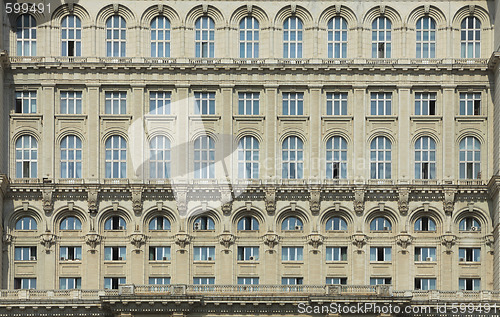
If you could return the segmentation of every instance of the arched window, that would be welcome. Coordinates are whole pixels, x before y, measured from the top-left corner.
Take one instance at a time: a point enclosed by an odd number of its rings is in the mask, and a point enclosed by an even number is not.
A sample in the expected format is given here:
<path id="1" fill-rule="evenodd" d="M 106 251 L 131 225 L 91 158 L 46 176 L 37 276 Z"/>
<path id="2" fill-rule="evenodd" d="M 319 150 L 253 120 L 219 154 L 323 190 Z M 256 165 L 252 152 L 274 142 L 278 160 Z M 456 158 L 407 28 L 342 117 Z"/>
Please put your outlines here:
<path id="1" fill-rule="evenodd" d="M 151 23 L 151 57 L 170 57 L 170 37 L 171 27 L 169 19 L 164 16 L 158 16 L 153 19 Z"/>
<path id="2" fill-rule="evenodd" d="M 16 178 L 37 178 L 37 159 L 38 155 L 37 150 L 37 143 L 36 139 L 32 136 L 28 135 L 23 135 L 18 138 L 16 142 L 16 153 L 15 157 L 16 165 Z"/>
<path id="3" fill-rule="evenodd" d="M 391 223 L 387 218 L 383 217 L 378 217 L 374 219 L 373 219 L 370 224 L 370 230 L 373 231 L 390 231 L 392 227 Z"/>
<path id="4" fill-rule="evenodd" d="M 171 172 L 170 170 L 171 166 L 171 145 L 170 141 L 167 137 L 163 136 L 155 136 L 150 142 L 150 178 L 170 178 Z"/>
<path id="5" fill-rule="evenodd" d="M 391 179 L 391 163 L 392 159 L 391 154 L 391 142 L 387 137 L 379 136 L 374 139 L 371 143 L 370 149 L 371 175 L 371 179 Z"/>
<path id="6" fill-rule="evenodd" d="M 303 179 L 303 142 L 299 137 L 291 136 L 286 138 L 283 142 L 282 147 L 282 179 Z"/>
<path id="7" fill-rule="evenodd" d="M 30 217 L 26 216 L 28 217 L 23 217 L 19 219 L 16 223 L 15 228 L 17 230 L 37 230 L 37 223 L 34 218 Z"/>
<path id="8" fill-rule="evenodd" d="M 74 15 L 68 15 L 62 19 L 61 28 L 61 50 L 62 48 L 61 56 L 81 56 L 82 50 L 82 40 L 82 27 L 80 18 Z"/>
<path id="9" fill-rule="evenodd" d="M 195 178 L 199 179 L 208 178 L 215 178 L 215 142 L 211 137 L 207 136 L 200 136 L 195 140 L 194 145 L 194 170 Z"/>
<path id="10" fill-rule="evenodd" d="M 459 231 L 480 231 L 481 229 L 480 223 L 479 222 L 476 218 L 472 217 L 466 217 L 459 222 Z"/>
<path id="11" fill-rule="evenodd" d="M 153 218 L 152 218 L 150 222 L 149 223 L 149 230 L 170 230 L 171 228 L 171 224 L 169 220 L 166 217 L 162 216 L 158 216 Z"/>
<path id="12" fill-rule="evenodd" d="M 126 173 L 127 145 L 125 140 L 122 136 L 115 135 L 108 138 L 105 143 L 105 178 L 126 178 Z"/>
<path id="13" fill-rule="evenodd" d="M 416 58 L 435 58 L 436 46 L 436 23 L 434 19 L 430 17 L 426 16 L 421 18 L 417 21 L 416 28 Z"/>
<path id="14" fill-rule="evenodd" d="M 339 217 L 332 217 L 327 221 L 326 226 L 326 230 L 329 231 L 346 231 L 347 229 L 347 223 L 343 218 Z"/>
<path id="15" fill-rule="evenodd" d="M 249 16 L 244 18 L 240 21 L 239 30 L 240 38 L 239 36 L 240 50 L 240 58 L 259 58 L 259 23 L 257 19 Z"/>
<path id="16" fill-rule="evenodd" d="M 418 218 L 415 223 L 414 228 L 415 231 L 436 231 L 436 224 L 434 220 L 429 217 L 424 217 Z"/>
<path id="17" fill-rule="evenodd" d="M 481 177 L 480 171 L 481 155 L 481 146 L 480 142 L 477 138 L 473 137 L 464 137 L 459 144 L 459 169 L 460 179 L 480 179 Z"/>
<path id="18" fill-rule="evenodd" d="M 238 222 L 237 226 L 237 230 L 241 231 L 248 230 L 259 230 L 259 223 L 257 219 L 255 217 L 251 216 L 243 216 Z"/>
<path id="19" fill-rule="evenodd" d="M 384 17 L 378 17 L 373 21 L 372 26 L 372 58 L 391 58 L 391 32 L 392 26 L 391 22 L 388 18 Z"/>
<path id="20" fill-rule="evenodd" d="M 347 143 L 343 137 L 338 136 L 334 136 L 329 139 L 326 144 L 326 177 L 329 179 L 345 179 L 347 176 Z"/>
<path id="21" fill-rule="evenodd" d="M 481 40 L 481 23 L 477 17 L 470 16 L 463 19 L 461 23 L 461 58 L 480 58 L 481 56 L 480 48 Z"/>
<path id="22" fill-rule="evenodd" d="M 328 28 L 328 58 L 347 58 L 347 22 L 344 18 L 340 17 L 335 17 L 330 19 L 327 26 Z"/>
<path id="23" fill-rule="evenodd" d="M 82 225 L 81 221 L 77 218 L 73 216 L 68 216 L 70 217 L 66 217 L 61 221 L 60 226 L 60 230 L 80 230 L 82 229 Z"/>
<path id="24" fill-rule="evenodd" d="M 215 230 L 215 223 L 213 219 L 211 217 L 207 216 L 200 216 L 194 221 L 193 228 L 195 230 L 201 231 L 206 230 Z"/>
<path id="25" fill-rule="evenodd" d="M 127 31 L 125 19 L 118 15 L 114 15 L 107 19 L 106 24 L 106 56 L 111 57 L 126 57 L 126 31 Z"/>
<path id="26" fill-rule="evenodd" d="M 251 136 L 246 136 L 241 138 L 238 144 L 238 177 L 244 179 L 257 179 L 259 176 L 259 141 L 255 137 Z"/>
<path id="27" fill-rule="evenodd" d="M 61 142 L 61 178 L 81 178 L 82 168 L 82 143 L 79 137 L 72 135 L 70 135 L 63 138 Z"/>
<path id="28" fill-rule="evenodd" d="M 197 19 L 195 23 L 195 57 L 214 57 L 215 39 L 215 24 L 212 18 L 204 16 Z"/>
<path id="29" fill-rule="evenodd" d="M 302 220 L 297 217 L 293 216 L 289 216 L 291 217 L 288 217 L 283 220 L 281 229 L 285 231 L 298 230 L 302 230 L 303 228 L 303 224 Z"/>
<path id="30" fill-rule="evenodd" d="M 34 17 L 28 14 L 23 14 L 17 18 L 16 25 L 16 32 L 17 56 L 36 56 L 36 48 L 37 28 L 36 21 Z"/>
<path id="31" fill-rule="evenodd" d="M 436 179 L 436 145 L 434 140 L 430 137 L 425 136 L 418 139 L 415 144 L 415 179 Z"/>
<path id="32" fill-rule="evenodd" d="M 303 28 L 303 24 L 300 18 L 296 17 L 289 17 L 284 21 L 283 28 L 283 58 L 302 58 Z"/>
<path id="33" fill-rule="evenodd" d="M 110 216 L 105 222 L 104 226 L 104 230 L 126 230 L 126 223 L 124 219 L 120 216 Z"/>

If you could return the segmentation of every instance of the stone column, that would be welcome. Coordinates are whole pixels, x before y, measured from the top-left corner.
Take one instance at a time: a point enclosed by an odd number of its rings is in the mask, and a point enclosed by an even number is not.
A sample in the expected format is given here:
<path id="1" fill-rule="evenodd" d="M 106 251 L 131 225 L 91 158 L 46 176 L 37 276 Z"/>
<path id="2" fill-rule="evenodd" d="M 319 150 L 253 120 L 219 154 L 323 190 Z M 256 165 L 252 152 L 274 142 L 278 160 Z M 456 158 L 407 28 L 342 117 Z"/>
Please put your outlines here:
<path id="1" fill-rule="evenodd" d="M 263 146 L 264 152 L 263 160 L 261 160 L 262 164 L 261 170 L 263 179 L 275 178 L 276 176 L 281 177 L 281 170 L 277 165 L 280 160 L 276 161 L 276 149 L 280 147 L 278 140 L 279 136 L 277 134 L 277 119 L 278 97 L 278 85 L 265 85 L 265 94 L 261 100 L 265 101 L 261 111 L 265 116 L 264 138 L 266 141 L 264 148 Z"/>
<path id="2" fill-rule="evenodd" d="M 321 148 L 322 132 L 321 116 L 324 105 L 322 102 L 322 86 L 310 85 L 309 88 L 309 108 L 308 106 L 310 121 L 310 135 L 309 139 L 315 141 L 309 142 L 309 154 L 307 154 L 310 163 L 305 165 L 306 169 L 309 169 L 309 179 L 319 179 L 325 176 L 322 173 L 322 167 L 321 163 L 323 160 Z"/>
<path id="3" fill-rule="evenodd" d="M 92 153 L 88 158 L 88 173 L 87 178 L 97 180 L 105 175 L 101 175 L 102 166 L 99 165 L 101 155 L 101 151 L 100 151 L 102 143 L 100 132 L 100 84 L 87 84 L 87 98 L 84 98 L 85 108 L 88 115 L 87 126 L 88 143 L 87 141 L 85 145 L 88 149 L 83 152 Z"/>
<path id="4" fill-rule="evenodd" d="M 177 112 L 176 136 L 175 145 L 171 146 L 173 150 L 172 154 L 172 158 L 174 160 L 174 165 L 171 170 L 176 171 L 172 176 L 187 178 L 191 160 L 190 155 L 190 148 L 189 144 L 190 136 L 190 125 L 189 116 L 192 112 L 190 107 L 194 107 L 189 101 L 189 85 L 187 84 L 180 84 L 176 85 L 176 98 L 174 104 L 173 111 Z"/>
<path id="5" fill-rule="evenodd" d="M 134 156 L 134 161 L 129 160 L 129 166 L 128 170 L 129 176 L 132 182 L 142 182 L 144 178 L 149 170 L 147 165 L 145 153 L 148 149 L 148 143 L 146 139 L 147 132 L 147 125 L 145 128 L 143 135 L 137 135 L 133 136 L 129 135 L 129 138 L 134 137 L 134 143 L 130 142 L 129 150 L 130 154 L 129 157 Z M 132 117 L 131 120 L 131 124 L 138 125 L 136 124 L 142 125 L 144 121 L 145 106 L 144 102 L 145 96 L 145 84 L 133 84 L 131 88 L 132 90 L 131 98 L 129 98 L 128 111 Z"/>
<path id="6" fill-rule="evenodd" d="M 393 114 L 398 116 L 398 128 L 399 130 L 397 143 L 398 147 L 397 159 L 398 173 L 393 175 L 393 179 L 408 181 L 413 178 L 412 171 L 410 164 L 412 161 L 412 146 L 410 138 L 410 115 L 412 114 L 411 95 L 410 86 L 398 87 L 399 102 L 398 100 L 398 110 L 396 113 L 396 106 L 393 110 Z"/>
<path id="7" fill-rule="evenodd" d="M 443 143 L 442 153 L 448 153 L 448 155 L 442 155 L 442 160 L 441 164 L 443 172 L 443 181 L 458 179 L 458 175 L 456 174 L 457 166 L 457 156 L 455 144 L 455 116 L 458 110 L 457 104 L 455 99 L 456 95 L 455 93 L 456 85 L 442 85 L 442 102 L 440 107 L 438 107 L 438 111 L 441 108 L 441 113 L 437 112 L 441 115 L 443 121 L 442 126 L 443 136 L 442 145 Z"/>
<path id="8" fill-rule="evenodd" d="M 55 149 L 60 147 L 58 145 L 54 147 L 52 143 L 55 138 L 54 130 L 55 126 L 54 114 L 55 110 L 55 83 L 42 83 L 42 89 L 40 98 L 38 98 L 37 108 L 37 112 L 43 115 L 42 119 L 43 121 L 41 139 L 38 145 L 38 151 L 39 155 L 38 160 L 38 177 L 41 178 L 45 177 L 50 178 L 56 177 L 55 172 Z M 50 142 L 51 144 L 45 143 Z"/>
<path id="9" fill-rule="evenodd" d="M 217 169 L 216 167 L 217 178 L 226 179 L 231 176 L 238 177 L 233 167 L 233 147 L 235 143 L 232 127 L 233 117 L 232 119 L 233 109 L 233 85 L 221 85 L 221 97 L 218 99 L 222 101 L 216 104 L 216 113 L 221 116 L 220 126 L 221 136 L 219 148 L 222 150 L 217 152 L 224 157 L 220 157 L 222 165 L 222 169 Z"/>
<path id="10" fill-rule="evenodd" d="M 348 172 L 354 180 L 363 182 L 368 177 L 369 179 L 369 164 L 368 157 L 366 154 L 367 143 L 366 138 L 366 115 L 365 111 L 367 106 L 366 101 L 366 85 L 353 87 L 353 95 L 350 99 L 348 104 L 352 106 L 353 124 L 353 135 L 352 158 L 352 163 L 349 171 Z"/>

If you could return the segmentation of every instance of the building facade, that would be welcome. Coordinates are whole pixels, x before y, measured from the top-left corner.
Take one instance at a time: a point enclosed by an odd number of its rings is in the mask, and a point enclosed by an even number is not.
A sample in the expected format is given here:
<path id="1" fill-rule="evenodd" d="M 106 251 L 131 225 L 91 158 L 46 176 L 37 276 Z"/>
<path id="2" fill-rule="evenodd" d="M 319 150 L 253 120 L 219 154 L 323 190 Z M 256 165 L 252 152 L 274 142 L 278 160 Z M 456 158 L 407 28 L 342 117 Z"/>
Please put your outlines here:
<path id="1" fill-rule="evenodd" d="M 499 62 L 494 1 L 387 2 L 369 1 L 329 3 L 316 1 L 248 3 L 238 1 L 190 2 L 126 1 L 120 3 L 89 1 L 27 5 L 5 3 L 2 39 L 1 173 L 0 197 L 3 226 L 0 313 L 7 316 L 21 299 L 27 312 L 39 314 L 36 302 L 42 301 L 62 314 L 134 315 L 297 314 L 297 303 L 375 301 L 419 305 L 433 299 L 452 302 L 499 301 L 500 282 L 498 251 L 498 208 L 499 128 L 497 81 Z"/>

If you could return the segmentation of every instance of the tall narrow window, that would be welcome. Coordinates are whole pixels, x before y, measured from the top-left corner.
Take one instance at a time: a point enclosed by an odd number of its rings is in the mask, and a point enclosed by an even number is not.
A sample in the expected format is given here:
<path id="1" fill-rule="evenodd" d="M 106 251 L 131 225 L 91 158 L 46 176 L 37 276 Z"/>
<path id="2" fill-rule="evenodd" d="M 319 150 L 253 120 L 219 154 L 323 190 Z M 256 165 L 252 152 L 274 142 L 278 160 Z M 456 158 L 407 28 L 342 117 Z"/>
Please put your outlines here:
<path id="1" fill-rule="evenodd" d="M 208 115 L 214 115 L 215 113 L 215 92 L 196 92 L 194 93 L 195 99 L 195 106 L 194 110 L 195 114 Z"/>
<path id="2" fill-rule="evenodd" d="M 240 22 L 239 29 L 240 39 L 240 58 L 259 58 L 259 24 L 258 20 L 253 17 L 244 17 Z"/>
<path id="3" fill-rule="evenodd" d="M 259 106 L 260 94 L 258 93 L 239 93 L 238 96 L 238 114 L 241 115 L 259 115 Z"/>
<path id="4" fill-rule="evenodd" d="M 304 100 L 303 93 L 283 93 L 282 98 L 282 111 L 283 115 L 303 115 L 303 106 Z"/>
<path id="5" fill-rule="evenodd" d="M 81 56 L 82 46 L 82 29 L 81 20 L 77 16 L 73 15 L 68 15 L 62 19 L 61 28 L 61 50 L 62 48 L 61 56 Z"/>
<path id="6" fill-rule="evenodd" d="M 171 113 L 171 93 L 169 92 L 150 92 L 150 110 L 149 114 L 160 115 L 170 115 Z"/>
<path id="7" fill-rule="evenodd" d="M 257 139 L 252 136 L 246 136 L 241 138 L 238 144 L 238 177 L 244 179 L 257 179 L 259 176 L 259 143 Z"/>
<path id="8" fill-rule="evenodd" d="M 72 135 L 70 135 L 63 138 L 61 142 L 61 178 L 82 178 L 82 143 L 79 137 Z"/>
<path id="9" fill-rule="evenodd" d="M 171 150 L 171 146 L 170 141 L 167 137 L 163 136 L 156 136 L 151 140 L 150 145 L 150 178 L 170 178 Z"/>
<path id="10" fill-rule="evenodd" d="M 106 92 L 105 95 L 105 113 L 108 114 L 126 114 L 126 103 L 127 93 L 125 92 Z"/>
<path id="11" fill-rule="evenodd" d="M 214 57 L 215 39 L 215 24 L 212 18 L 208 17 L 201 17 L 196 20 L 195 25 L 195 57 Z"/>
<path id="12" fill-rule="evenodd" d="M 347 115 L 347 93 L 327 93 L 327 115 Z"/>
<path id="13" fill-rule="evenodd" d="M 481 113 L 481 93 L 460 93 L 460 115 L 470 115 L 468 116 L 476 115 L 480 115 Z"/>
<path id="14" fill-rule="evenodd" d="M 211 137 L 207 136 L 200 136 L 195 140 L 194 145 L 194 177 L 198 179 L 207 178 L 215 178 L 215 142 Z"/>
<path id="15" fill-rule="evenodd" d="M 36 91 L 20 91 L 16 92 L 16 97 L 15 112 L 18 113 L 22 113 L 26 114 L 31 113 L 36 113 L 37 111 L 37 95 Z"/>
<path id="16" fill-rule="evenodd" d="M 304 160 L 303 155 L 303 142 L 299 137 L 291 136 L 286 138 L 283 142 L 282 147 L 282 179 L 303 179 L 303 164 Z"/>
<path id="17" fill-rule="evenodd" d="M 34 17 L 28 14 L 23 14 L 17 18 L 16 25 L 16 33 L 17 55 L 20 56 L 36 56 L 36 46 L 37 30 L 37 26 L 36 21 Z"/>
<path id="18" fill-rule="evenodd" d="M 481 42 L 481 23 L 477 17 L 469 16 L 462 20 L 461 27 L 461 58 L 481 58 L 481 52 L 480 48 Z"/>
<path id="19" fill-rule="evenodd" d="M 371 175 L 371 179 L 391 179 L 391 163 L 392 159 L 391 152 L 391 141 L 386 137 L 381 136 L 374 139 L 371 143 L 370 149 Z"/>
<path id="20" fill-rule="evenodd" d="M 477 138 L 473 137 L 464 137 L 459 144 L 459 169 L 460 179 L 480 179 L 481 177 L 480 171 L 481 155 L 481 146 L 480 142 Z"/>
<path id="21" fill-rule="evenodd" d="M 391 32 L 392 26 L 391 22 L 388 18 L 384 17 L 378 17 L 373 21 L 372 26 L 372 58 L 391 58 Z"/>
<path id="22" fill-rule="evenodd" d="M 371 94 L 371 115 L 391 115 L 392 113 L 392 93 L 385 93 L 381 92 L 375 93 L 376 92 L 372 93 Z"/>
<path id="23" fill-rule="evenodd" d="M 341 17 L 335 17 L 330 19 L 328 23 L 328 58 L 347 58 L 347 23 L 345 19 Z"/>
<path id="24" fill-rule="evenodd" d="M 169 19 L 164 16 L 158 16 L 152 20 L 151 25 L 151 57 L 170 57 L 170 36 L 171 28 Z"/>
<path id="25" fill-rule="evenodd" d="M 61 114 L 81 114 L 82 112 L 82 92 L 64 91 L 62 91 L 60 95 L 60 110 Z"/>
<path id="26" fill-rule="evenodd" d="M 122 17 L 118 15 L 114 15 L 109 18 L 106 22 L 106 56 L 111 57 L 126 57 L 126 21 Z"/>
<path id="27" fill-rule="evenodd" d="M 417 21 L 416 28 L 416 58 L 435 58 L 436 44 L 436 23 L 434 19 L 430 17 L 426 16 L 421 18 Z"/>
<path id="28" fill-rule="evenodd" d="M 432 138 L 428 137 L 420 137 L 415 144 L 415 179 L 436 179 L 436 146 L 435 142 Z"/>
<path id="29" fill-rule="evenodd" d="M 347 177 L 347 143 L 343 137 L 338 136 L 334 136 L 327 141 L 326 146 L 326 177 L 330 179 L 343 179 Z"/>
<path id="30" fill-rule="evenodd" d="M 108 137 L 105 143 L 105 178 L 126 178 L 126 171 L 127 149 L 127 145 L 126 141 L 123 137 L 116 135 Z"/>
<path id="31" fill-rule="evenodd" d="M 29 135 L 23 135 L 18 138 L 15 145 L 16 149 L 15 162 L 16 160 L 16 178 L 37 178 L 37 160 L 38 156 L 37 149 L 37 142 L 35 138 Z"/>
<path id="32" fill-rule="evenodd" d="M 436 94 L 434 93 L 415 93 L 415 115 L 436 115 Z"/>
<path id="33" fill-rule="evenodd" d="M 285 20 L 283 27 L 283 58 L 302 58 L 303 32 L 303 24 L 300 18 L 296 17 L 290 17 Z"/>

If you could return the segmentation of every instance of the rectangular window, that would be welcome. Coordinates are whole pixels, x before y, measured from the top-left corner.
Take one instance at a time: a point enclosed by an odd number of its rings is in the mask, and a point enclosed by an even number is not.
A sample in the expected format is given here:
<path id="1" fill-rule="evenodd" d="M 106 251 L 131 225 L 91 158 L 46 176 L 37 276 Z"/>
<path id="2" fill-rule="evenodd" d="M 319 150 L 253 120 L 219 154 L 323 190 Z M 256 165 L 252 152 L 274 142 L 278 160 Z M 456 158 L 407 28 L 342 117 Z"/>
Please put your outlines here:
<path id="1" fill-rule="evenodd" d="M 347 115 L 347 93 L 327 93 L 327 115 Z"/>
<path id="2" fill-rule="evenodd" d="M 125 92 L 106 92 L 105 95 L 105 113 L 108 114 L 126 114 L 126 105 L 127 93 Z"/>
<path id="3" fill-rule="evenodd" d="M 436 261 L 436 248 L 434 247 L 415 247 L 415 261 Z"/>
<path id="4" fill-rule="evenodd" d="M 152 285 L 168 285 L 172 282 L 171 281 L 170 277 L 150 277 L 149 280 L 149 284 Z"/>
<path id="5" fill-rule="evenodd" d="M 37 95 L 36 91 L 18 91 L 17 93 L 16 91 L 15 112 L 18 113 L 28 114 L 31 113 L 36 113 L 37 111 Z"/>
<path id="6" fill-rule="evenodd" d="M 105 261 L 125 261 L 126 259 L 126 247 L 105 247 Z"/>
<path id="7" fill-rule="evenodd" d="M 36 278 L 15 278 L 14 281 L 14 289 L 36 289 Z"/>
<path id="8" fill-rule="evenodd" d="M 388 277 L 382 278 L 378 278 L 378 277 L 376 278 L 370 278 L 370 285 L 388 285 L 392 284 L 392 278 Z"/>
<path id="9" fill-rule="evenodd" d="M 81 114 L 82 112 L 82 92 L 65 91 L 61 91 L 60 96 L 60 110 L 61 114 Z"/>
<path id="10" fill-rule="evenodd" d="M 476 115 L 480 115 L 481 113 L 481 93 L 460 93 L 460 115 L 470 115 L 468 116 Z"/>
<path id="11" fill-rule="evenodd" d="M 171 248 L 169 247 L 154 247 L 150 246 L 149 249 L 149 260 L 154 261 L 170 261 L 171 259 Z"/>
<path id="12" fill-rule="evenodd" d="M 107 289 L 118 289 L 118 286 L 121 285 L 126 284 L 126 278 L 124 277 L 105 277 L 104 280 L 104 288 Z"/>
<path id="13" fill-rule="evenodd" d="M 211 285 L 215 284 L 215 278 L 213 277 L 194 277 L 193 280 L 193 284 L 198 285 Z"/>
<path id="14" fill-rule="evenodd" d="M 459 248 L 459 261 L 462 262 L 480 262 L 480 253 L 481 249 L 479 248 Z"/>
<path id="15" fill-rule="evenodd" d="M 481 290 L 480 285 L 480 279 L 478 278 L 460 278 L 459 281 L 459 290 L 466 290 L 473 291 L 477 291 Z"/>
<path id="16" fill-rule="evenodd" d="M 415 93 L 415 115 L 436 115 L 436 94 L 434 93 Z"/>
<path id="17" fill-rule="evenodd" d="M 150 92 L 150 107 L 149 114 L 154 115 L 170 115 L 171 113 L 171 93 L 169 92 Z"/>
<path id="18" fill-rule="evenodd" d="M 76 260 L 80 261 L 82 258 L 82 248 L 80 247 L 60 247 L 60 260 L 63 261 L 72 261 Z"/>
<path id="19" fill-rule="evenodd" d="M 392 115 L 392 93 L 386 93 L 380 92 L 376 93 L 374 92 L 372 93 L 371 94 L 371 115 L 377 115 L 381 116 L 386 115 Z"/>
<path id="20" fill-rule="evenodd" d="M 347 247 L 327 247 L 326 250 L 326 261 L 347 261 Z"/>
<path id="21" fill-rule="evenodd" d="M 204 246 L 202 247 L 195 247 L 193 248 L 194 256 L 194 261 L 214 261 L 215 259 L 215 247 L 208 246 Z"/>
<path id="22" fill-rule="evenodd" d="M 282 261 L 303 261 L 303 247 L 282 247 Z"/>
<path id="23" fill-rule="evenodd" d="M 283 93 L 282 98 L 282 107 L 283 105 L 282 114 L 285 115 L 303 115 L 303 93 Z"/>
<path id="24" fill-rule="evenodd" d="M 238 247 L 238 253 L 237 257 L 238 261 L 258 261 L 259 259 L 259 247 Z"/>
<path id="25" fill-rule="evenodd" d="M 60 280 L 59 289 L 63 290 L 74 289 L 81 289 L 81 278 L 61 278 L 60 277 L 59 282 Z"/>
<path id="26" fill-rule="evenodd" d="M 258 93 L 239 93 L 238 96 L 238 114 L 241 115 L 259 115 L 259 106 L 260 94 Z"/>
<path id="27" fill-rule="evenodd" d="M 371 247 L 370 250 L 370 261 L 387 261 L 385 262 L 391 261 L 391 247 Z"/>
<path id="28" fill-rule="evenodd" d="M 436 279 L 434 278 L 415 278 L 415 290 L 435 290 L 436 288 Z"/>
<path id="29" fill-rule="evenodd" d="M 257 277 L 238 277 L 237 282 L 240 285 L 258 285 L 259 283 L 259 278 Z"/>
<path id="30" fill-rule="evenodd" d="M 18 261 L 36 261 L 37 259 L 37 250 L 36 246 L 34 247 L 15 247 L 15 260 Z"/>
<path id="31" fill-rule="evenodd" d="M 215 113 L 215 92 L 195 92 L 195 108 L 194 110 L 195 114 L 208 115 L 214 115 Z"/>
<path id="32" fill-rule="evenodd" d="M 303 278 L 301 277 L 282 277 L 282 285 L 302 285 L 303 283 Z"/>
<path id="33" fill-rule="evenodd" d="M 326 284 L 329 285 L 346 285 L 347 283 L 347 278 L 345 277 L 327 277 L 326 280 Z"/>

